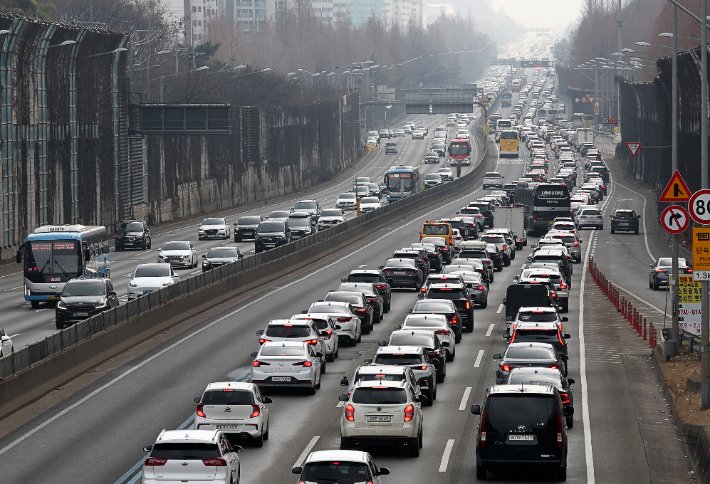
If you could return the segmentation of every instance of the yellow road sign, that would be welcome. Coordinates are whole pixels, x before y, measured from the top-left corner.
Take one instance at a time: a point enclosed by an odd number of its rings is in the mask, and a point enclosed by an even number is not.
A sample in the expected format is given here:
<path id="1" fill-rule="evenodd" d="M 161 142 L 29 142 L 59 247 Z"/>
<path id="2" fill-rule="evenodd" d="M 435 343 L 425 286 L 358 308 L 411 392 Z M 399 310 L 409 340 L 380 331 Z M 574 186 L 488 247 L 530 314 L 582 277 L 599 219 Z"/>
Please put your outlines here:
<path id="1" fill-rule="evenodd" d="M 705 280 L 710 280 L 710 227 L 693 227 L 692 232 L 692 254 L 693 276 L 694 280 L 698 281 Z"/>

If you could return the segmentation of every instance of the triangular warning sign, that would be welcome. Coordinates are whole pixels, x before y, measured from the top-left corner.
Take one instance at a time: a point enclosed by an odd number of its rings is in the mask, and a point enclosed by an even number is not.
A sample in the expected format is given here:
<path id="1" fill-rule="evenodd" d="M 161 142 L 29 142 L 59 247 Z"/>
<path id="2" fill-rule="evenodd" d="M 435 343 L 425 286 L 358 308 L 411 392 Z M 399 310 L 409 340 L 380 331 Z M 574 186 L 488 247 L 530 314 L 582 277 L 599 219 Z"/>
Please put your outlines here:
<path id="1" fill-rule="evenodd" d="M 687 185 L 678 170 L 676 170 L 669 181 L 664 190 L 659 198 L 659 202 L 685 202 L 690 199 L 691 193 Z"/>
<path id="2" fill-rule="evenodd" d="M 640 142 L 624 142 L 632 156 L 633 157 L 635 158 L 641 147 L 642 143 Z"/>

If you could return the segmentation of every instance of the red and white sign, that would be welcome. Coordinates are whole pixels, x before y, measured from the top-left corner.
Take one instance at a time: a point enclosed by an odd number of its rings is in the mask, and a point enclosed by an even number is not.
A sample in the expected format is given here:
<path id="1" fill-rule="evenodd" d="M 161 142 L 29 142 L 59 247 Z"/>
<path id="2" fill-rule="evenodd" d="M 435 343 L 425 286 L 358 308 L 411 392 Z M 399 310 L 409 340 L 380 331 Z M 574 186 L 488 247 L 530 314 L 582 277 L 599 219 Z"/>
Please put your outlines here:
<path id="1" fill-rule="evenodd" d="M 633 158 L 634 157 L 635 158 L 639 151 L 642 145 L 642 142 L 638 141 L 640 142 L 624 142 L 627 147 Z"/>
<path id="2" fill-rule="evenodd" d="M 661 214 L 660 221 L 662 228 L 668 233 L 672 235 L 679 234 L 685 231 L 688 227 L 690 223 L 690 218 L 688 212 L 684 207 L 677 205 L 672 205 L 665 208 Z"/>
<path id="3" fill-rule="evenodd" d="M 688 201 L 688 206 L 691 218 L 699 224 L 705 225 L 710 224 L 710 189 L 702 189 L 695 192 Z"/>

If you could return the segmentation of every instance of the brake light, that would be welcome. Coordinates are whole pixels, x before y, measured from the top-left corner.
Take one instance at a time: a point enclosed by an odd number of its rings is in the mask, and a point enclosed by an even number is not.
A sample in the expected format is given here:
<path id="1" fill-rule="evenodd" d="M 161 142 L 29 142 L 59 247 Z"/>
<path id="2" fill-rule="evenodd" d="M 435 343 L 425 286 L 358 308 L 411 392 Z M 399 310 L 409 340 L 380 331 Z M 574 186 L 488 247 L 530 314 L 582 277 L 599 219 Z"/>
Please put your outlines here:
<path id="1" fill-rule="evenodd" d="M 470 301 L 467 300 L 465 303 L 465 307 L 467 310 L 471 308 L 471 304 Z"/>
<path id="2" fill-rule="evenodd" d="M 507 244 L 503 244 L 502 249 L 504 251 L 506 251 L 508 247 L 507 248 Z"/>
<path id="3" fill-rule="evenodd" d="M 554 369 L 558 369 L 558 365 L 556 364 L 551 364 L 549 367 L 549 368 Z"/>
<path id="4" fill-rule="evenodd" d="M 386 285 L 381 283 L 375 285 L 376 289 L 381 290 L 382 290 L 386 289 Z"/>
<path id="5" fill-rule="evenodd" d="M 262 345 L 267 342 L 271 342 L 271 340 L 263 338 L 259 338 L 259 344 Z"/>
<path id="6" fill-rule="evenodd" d="M 451 319 L 450 324 L 453 325 L 457 325 L 458 323 L 458 318 L 459 317 L 455 316 Z"/>
<path id="7" fill-rule="evenodd" d="M 350 317 L 338 317 L 337 320 L 337 322 L 347 322 L 351 321 L 352 318 Z"/>
<path id="8" fill-rule="evenodd" d="M 345 419 L 348 421 L 354 421 L 354 408 L 351 404 L 347 404 L 344 411 L 345 413 Z"/>
<path id="9" fill-rule="evenodd" d="M 559 288 L 562 289 L 568 289 L 568 287 L 566 283 L 565 282 L 561 282 Z"/>
<path id="10" fill-rule="evenodd" d="M 485 287 L 483 285 L 479 285 L 477 288 L 477 290 L 481 291 L 485 290 Z"/>
<path id="11" fill-rule="evenodd" d="M 310 367 L 314 366 L 313 365 L 312 361 L 306 360 L 304 361 L 296 362 L 291 365 L 293 366 L 297 366 Z"/>
<path id="12" fill-rule="evenodd" d="M 558 335 L 558 340 L 561 345 L 564 345 L 565 343 L 563 338 L 562 335 L 561 331 L 558 330 L 557 337 Z"/>
<path id="13" fill-rule="evenodd" d="M 413 420 L 414 414 L 414 407 L 411 403 L 405 407 L 404 412 L 404 422 L 409 422 Z"/>
<path id="14" fill-rule="evenodd" d="M 260 409 L 259 405 L 255 404 L 252 404 L 253 411 L 251 413 L 249 417 L 250 418 L 254 418 L 259 416 L 260 414 Z"/>
<path id="15" fill-rule="evenodd" d="M 357 312 L 361 314 L 365 314 L 367 311 L 367 309 L 365 308 L 357 308 L 356 311 Z"/>
<path id="16" fill-rule="evenodd" d="M 553 299 L 557 299 L 558 296 L 556 291 L 550 291 L 551 296 Z"/>
<path id="17" fill-rule="evenodd" d="M 167 459 L 156 457 L 148 457 L 144 462 L 145 467 L 146 466 L 162 466 L 166 464 L 167 460 Z"/>
<path id="18" fill-rule="evenodd" d="M 561 392 L 560 394 L 562 402 L 565 405 L 567 405 L 571 403 L 571 401 L 568 394 L 567 393 L 563 393 Z"/>
<path id="19" fill-rule="evenodd" d="M 253 362 L 252 360 L 252 367 L 270 366 L 270 364 L 265 362 L 262 362 L 258 360 L 254 360 Z"/>
<path id="20" fill-rule="evenodd" d="M 333 333 L 334 332 L 330 329 L 326 329 L 328 330 L 325 330 L 325 334 L 326 333 L 328 337 L 331 337 Z"/>
<path id="21" fill-rule="evenodd" d="M 666 270 L 662 269 L 656 269 L 655 272 L 658 273 L 666 273 Z"/>
<path id="22" fill-rule="evenodd" d="M 479 436 L 480 447 L 482 448 L 486 447 L 487 441 L 487 413 L 484 411 L 481 416 L 481 421 L 479 429 Z"/>
<path id="23" fill-rule="evenodd" d="M 314 345 L 318 344 L 318 340 L 316 339 L 310 339 L 304 342 L 308 344 L 309 345 Z"/>
<path id="24" fill-rule="evenodd" d="M 202 461 L 205 466 L 212 467 L 223 467 L 227 466 L 226 460 L 222 458 L 205 458 L 207 459 L 202 459 Z"/>
<path id="25" fill-rule="evenodd" d="M 206 418 L 206 416 L 203 409 L 203 404 L 201 403 L 197 405 L 196 411 L 196 415 L 199 417 Z"/>
<path id="26" fill-rule="evenodd" d="M 444 246 L 445 247 L 441 247 L 442 252 L 447 252 L 449 251 L 448 247 Z"/>
<path id="27" fill-rule="evenodd" d="M 509 364 L 505 364 L 501 365 L 501 370 L 505 372 L 510 372 L 511 370 L 511 368 Z"/>
<path id="28" fill-rule="evenodd" d="M 429 365 L 422 365 L 417 368 L 422 371 L 427 370 L 428 366 Z"/>
<path id="29" fill-rule="evenodd" d="M 686 268 L 686 273 L 692 273 L 693 271 L 693 269 L 691 268 Z"/>
<path id="30" fill-rule="evenodd" d="M 446 329 L 440 329 L 435 331 L 436 334 L 448 335 L 450 334 L 450 330 Z"/>
<path id="31" fill-rule="evenodd" d="M 422 292 L 420 293 L 425 293 L 427 292 L 427 288 L 426 287 L 422 287 L 420 291 Z"/>

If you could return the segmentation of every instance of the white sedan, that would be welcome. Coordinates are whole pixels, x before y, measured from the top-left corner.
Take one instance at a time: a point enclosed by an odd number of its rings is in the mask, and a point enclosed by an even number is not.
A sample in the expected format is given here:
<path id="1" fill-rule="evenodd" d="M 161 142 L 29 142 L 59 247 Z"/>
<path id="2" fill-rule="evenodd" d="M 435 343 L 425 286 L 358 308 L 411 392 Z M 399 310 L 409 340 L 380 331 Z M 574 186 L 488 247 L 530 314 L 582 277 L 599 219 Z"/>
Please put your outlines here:
<path id="1" fill-rule="evenodd" d="M 322 354 L 315 351 L 313 347 L 307 343 L 296 341 L 281 341 L 279 342 L 267 342 L 262 345 L 252 361 L 252 382 L 260 387 L 276 387 L 307 388 L 310 394 L 314 394 L 321 384 L 321 366 Z"/>
<path id="2" fill-rule="evenodd" d="M 345 221 L 345 214 L 342 209 L 338 208 L 328 208 L 322 210 L 318 218 L 318 228 L 323 229 L 337 225 Z"/>
<path id="3" fill-rule="evenodd" d="M 231 228 L 227 223 L 225 218 L 205 218 L 199 226 L 198 229 L 198 239 L 201 240 L 211 238 L 229 239 L 231 236 Z"/>
<path id="4" fill-rule="evenodd" d="M 139 264 L 136 268 L 132 277 L 128 285 L 128 300 L 134 299 L 143 295 L 173 284 L 178 281 L 178 276 L 169 264 L 159 263 L 148 263 L 146 264 Z"/>
<path id="5" fill-rule="evenodd" d="M 370 212 L 375 210 L 381 208 L 382 206 L 380 199 L 376 197 L 363 197 L 360 201 L 360 209 L 362 213 Z"/>
<path id="6" fill-rule="evenodd" d="M 171 267 L 193 268 L 197 267 L 198 263 L 197 251 L 190 241 L 171 241 L 166 243 L 159 249 L 157 262 L 162 262 L 169 263 Z"/>
<path id="7" fill-rule="evenodd" d="M 336 207 L 340 209 L 347 210 L 354 210 L 356 207 L 356 194 L 353 192 L 347 192 L 345 193 L 341 193 L 338 197 L 336 203 Z"/>

